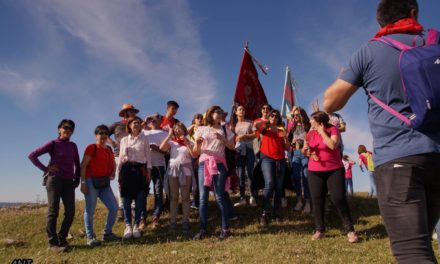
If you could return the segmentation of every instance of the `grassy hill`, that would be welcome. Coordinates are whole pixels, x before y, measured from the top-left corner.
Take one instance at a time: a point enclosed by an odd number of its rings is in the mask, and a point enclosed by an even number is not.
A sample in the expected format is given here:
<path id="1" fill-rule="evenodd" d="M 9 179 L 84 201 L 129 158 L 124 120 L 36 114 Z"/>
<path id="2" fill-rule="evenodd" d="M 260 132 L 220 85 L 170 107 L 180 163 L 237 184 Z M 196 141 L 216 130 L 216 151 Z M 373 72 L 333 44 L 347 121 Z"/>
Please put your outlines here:
<path id="1" fill-rule="evenodd" d="M 285 220 L 281 223 L 272 223 L 267 227 L 260 227 L 258 223 L 258 210 L 248 206 L 236 209 L 241 219 L 232 225 L 233 238 L 221 242 L 217 240 L 219 230 L 218 211 L 214 202 L 210 201 L 210 233 L 216 235 L 203 241 L 194 241 L 190 238 L 198 231 L 198 214 L 192 210 L 191 217 L 192 230 L 188 237 L 179 232 L 172 234 L 168 232 L 168 212 L 161 219 L 161 228 L 153 230 L 149 226 L 140 239 L 128 242 L 104 244 L 100 247 L 90 248 L 85 244 L 85 238 L 81 236 L 84 226 L 83 221 L 84 203 L 78 200 L 75 218 L 71 231 L 73 237 L 70 241 L 72 248 L 70 252 L 58 254 L 48 251 L 45 229 L 47 207 L 24 207 L 20 209 L 0 209 L 0 239 L 10 238 L 22 242 L 12 247 L 4 243 L 0 245 L 0 263 L 10 263 L 15 259 L 33 259 L 34 263 L 394 263 L 385 230 L 380 217 L 376 200 L 367 198 L 361 194 L 349 198 L 356 229 L 361 238 L 361 243 L 350 244 L 342 233 L 340 220 L 334 211 L 327 218 L 327 237 L 319 241 L 311 241 L 313 226 L 311 217 L 296 213 L 289 209 L 284 211 Z M 95 231 L 98 237 L 102 236 L 106 210 L 99 202 L 95 216 Z M 116 234 L 122 235 L 124 224 L 118 221 L 113 229 Z M 289 205 L 294 204 L 294 199 L 288 196 Z M 150 194 L 148 201 L 150 209 L 153 201 Z M 239 197 L 232 197 L 235 202 Z"/>

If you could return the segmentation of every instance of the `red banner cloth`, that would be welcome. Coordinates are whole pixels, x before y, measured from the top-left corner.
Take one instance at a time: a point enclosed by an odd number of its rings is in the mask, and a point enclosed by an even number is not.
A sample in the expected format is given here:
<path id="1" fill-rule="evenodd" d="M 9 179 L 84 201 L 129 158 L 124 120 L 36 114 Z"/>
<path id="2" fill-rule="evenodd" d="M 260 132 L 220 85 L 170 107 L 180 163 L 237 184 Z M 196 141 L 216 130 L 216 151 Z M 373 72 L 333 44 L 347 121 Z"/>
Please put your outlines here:
<path id="1" fill-rule="evenodd" d="M 265 93 L 261 84 L 258 78 L 258 74 L 254 64 L 252 58 L 247 49 L 244 49 L 244 52 L 239 74 L 237 84 L 233 101 L 236 106 L 238 104 L 244 106 L 245 110 L 245 118 L 249 120 L 254 120 L 258 118 L 260 114 L 261 108 L 264 104 L 267 104 L 267 99 Z"/>

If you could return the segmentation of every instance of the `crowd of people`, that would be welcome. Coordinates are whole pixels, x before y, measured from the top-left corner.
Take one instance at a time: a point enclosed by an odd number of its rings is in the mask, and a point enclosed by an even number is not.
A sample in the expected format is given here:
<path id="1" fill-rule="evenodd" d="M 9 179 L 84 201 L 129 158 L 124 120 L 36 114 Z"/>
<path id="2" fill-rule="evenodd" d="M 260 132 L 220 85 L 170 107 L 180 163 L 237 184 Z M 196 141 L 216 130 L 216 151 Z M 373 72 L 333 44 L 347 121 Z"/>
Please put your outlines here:
<path id="1" fill-rule="evenodd" d="M 176 101 L 168 101 L 166 115 L 156 113 L 143 119 L 138 116 L 139 111 L 131 104 L 124 104 L 118 115 L 123 119 L 108 126 L 100 125 L 94 129 L 95 143 L 86 146 L 81 163 L 76 145 L 70 139 L 76 126 L 72 120 L 64 119 L 58 124 L 58 137 L 31 153 L 28 158 L 47 175 L 46 187 L 48 194 L 49 212 L 47 226 L 50 248 L 56 250 L 67 245 L 66 237 L 74 215 L 74 190 L 79 185 L 85 199 L 84 221 L 88 246 L 96 246 L 101 244 L 93 230 L 93 219 L 98 197 L 109 210 L 102 240 L 109 241 L 141 237 L 147 218 L 146 199 L 150 191 L 150 181 L 153 188 L 154 206 L 151 220 L 153 228 L 158 228 L 160 216 L 167 205 L 170 213 L 169 231 L 175 232 L 178 228 L 177 217 L 180 199 L 183 213 L 181 227 L 182 232 L 187 233 L 191 230 L 189 218 L 190 208 L 198 209 L 200 228 L 194 239 L 204 239 L 208 234 L 208 207 L 209 193 L 213 192 L 220 212 L 221 228 L 219 239 L 223 240 L 231 236 L 230 221 L 238 218 L 233 207 L 246 206 L 256 207 L 261 225 L 266 226 L 272 221 L 282 221 L 282 209 L 286 185 L 285 176 L 290 178 L 290 189 L 294 190 L 297 203 L 290 205 L 294 210 L 308 214 L 313 214 L 316 232 L 311 238 L 315 240 L 323 238 L 325 233 L 324 216 L 326 195 L 330 194 L 331 202 L 340 213 L 349 242 L 358 242 L 358 237 L 354 230 L 346 197 L 346 170 L 343 163 L 339 128 L 330 123 L 330 115 L 318 110 L 309 117 L 303 108 L 295 106 L 289 114 L 289 118 L 284 123 L 279 111 L 267 104 L 262 106 L 260 118 L 253 120 L 245 120 L 245 107 L 237 104 L 233 108 L 230 119 L 226 121 L 228 114 L 219 106 L 213 105 L 203 114 L 195 114 L 191 124 L 188 128 L 175 117 L 179 107 Z M 56 219 L 58 215 L 60 198 L 67 210 L 60 232 L 56 233 Z M 127 225 L 121 238 L 111 230 L 119 216 Z M 37 157 L 47 153 L 52 157 L 47 167 Z M 237 190 L 240 198 L 234 205 L 231 201 L 230 192 Z M 117 178 L 119 188 L 113 193 L 109 182 Z M 260 188 L 262 195 L 260 209 L 257 208 Z"/>
<path id="2" fill-rule="evenodd" d="M 169 231 L 178 230 L 177 217 L 180 196 L 182 203 L 182 231 L 188 233 L 191 229 L 189 218 L 190 207 L 199 210 L 199 229 L 194 239 L 199 240 L 208 236 L 208 195 L 213 192 L 220 213 L 221 231 L 218 239 L 224 240 L 231 236 L 230 221 L 237 218 L 233 207 L 246 206 L 258 207 L 259 223 L 265 227 L 272 221 L 282 221 L 282 209 L 285 204 L 285 179 L 289 178 L 296 197 L 292 209 L 312 215 L 315 227 L 311 240 L 317 240 L 325 238 L 325 211 L 328 206 L 327 196 L 339 214 L 349 242 L 358 242 L 347 200 L 347 194 L 353 195 L 352 168 L 357 162 L 345 154 L 341 135 L 346 125 L 341 116 L 334 113 L 343 107 L 358 87 L 363 87 L 369 97 L 369 119 L 374 141 L 374 154 L 361 144 L 358 148 L 360 170 L 367 170 L 370 180 L 369 197 L 377 197 L 393 253 L 399 263 L 437 263 L 431 244 L 431 235 L 440 215 L 440 182 L 438 176 L 440 161 L 440 131 L 435 122 L 429 127 L 413 127 L 407 116 L 412 115 L 410 103 L 402 92 L 402 84 L 398 63 L 400 51 L 389 46 L 397 40 L 411 46 L 424 45 L 423 37 L 419 37 L 424 28 L 418 23 L 418 5 L 416 0 L 381 0 L 377 10 L 377 19 L 381 27 L 374 39 L 361 47 L 352 57 L 337 79 L 325 92 L 323 105 L 325 112 L 316 110 L 309 116 L 303 108 L 293 107 L 288 120 L 284 123 L 279 111 L 266 104 L 261 107 L 261 117 L 255 120 L 246 120 L 245 106 L 235 105 L 228 123 L 226 119 L 227 113 L 219 106 L 213 105 L 204 113 L 196 113 L 189 128 L 174 117 L 180 107 L 176 101 L 168 101 L 166 115 L 154 114 L 143 119 L 137 116 L 139 110 L 130 104 L 125 104 L 118 115 L 123 119 L 109 126 L 99 124 L 94 131 L 96 142 L 86 147 L 81 164 L 77 146 L 70 139 L 76 126 L 72 120 L 64 119 L 58 124 L 58 137 L 28 155 L 30 160 L 45 173 L 44 182 L 48 197 L 47 231 L 49 248 L 61 252 L 67 244 L 67 237 L 75 212 L 75 188 L 80 185 L 85 198 L 84 220 L 88 245 L 95 246 L 100 244 L 93 230 L 93 217 L 98 197 L 109 210 L 102 241 L 113 241 L 122 239 L 112 232 L 119 208 L 126 226 L 121 238 L 141 237 L 147 218 L 146 201 L 151 180 L 153 185 L 154 205 L 152 220 L 153 226 L 158 226 L 164 208 L 168 206 L 164 196 L 169 200 L 170 216 Z M 59 231 L 55 230 L 61 198 L 66 212 Z M 232 204 L 229 192 L 237 186 L 240 197 L 237 203 Z M 37 157 L 47 153 L 52 158 L 46 167 Z M 109 182 L 116 178 L 120 186 L 114 195 Z M 439 70 L 429 67 L 428 75 Z M 432 119 L 439 115 L 438 110 L 434 110 Z M 434 34 L 427 41 L 435 41 Z M 239 181 L 234 181 L 233 175 L 237 175 Z M 379 38 L 387 36 L 387 42 Z"/>

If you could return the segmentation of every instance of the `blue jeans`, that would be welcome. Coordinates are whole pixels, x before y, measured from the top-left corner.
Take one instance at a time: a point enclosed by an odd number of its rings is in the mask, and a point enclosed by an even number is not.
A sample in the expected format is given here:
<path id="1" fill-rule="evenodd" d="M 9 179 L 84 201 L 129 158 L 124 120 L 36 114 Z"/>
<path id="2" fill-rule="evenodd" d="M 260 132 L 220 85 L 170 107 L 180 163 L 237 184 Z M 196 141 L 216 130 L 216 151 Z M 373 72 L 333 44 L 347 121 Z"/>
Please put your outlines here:
<path id="1" fill-rule="evenodd" d="M 87 238 L 91 238 L 95 236 L 93 229 L 93 218 L 98 198 L 101 200 L 108 210 L 108 213 L 104 230 L 104 234 L 112 234 L 112 228 L 115 222 L 117 213 L 118 205 L 115 197 L 110 186 L 102 189 L 96 189 L 91 178 L 86 180 L 88 191 L 85 195 L 85 201 L 86 205 L 84 215 L 84 220 Z"/>
<path id="2" fill-rule="evenodd" d="M 163 185 L 165 172 L 165 168 L 162 166 L 154 166 L 151 173 L 152 175 L 152 179 L 154 186 L 154 208 L 153 217 L 159 218 L 163 210 L 164 205 L 163 204 Z"/>
<path id="3" fill-rule="evenodd" d="M 286 160 L 275 160 L 261 153 L 261 158 L 262 162 L 261 164 L 261 168 L 263 175 L 265 184 L 263 192 L 263 214 L 266 214 L 269 210 L 270 204 L 270 200 L 275 188 L 274 201 L 274 205 L 272 215 L 272 217 L 280 217 L 281 198 L 284 187 L 285 161 Z"/>
<path id="4" fill-rule="evenodd" d="M 246 170 L 249 181 L 249 185 L 251 196 L 255 197 L 256 191 L 254 190 L 253 183 L 253 172 L 255 160 L 255 156 L 254 152 L 252 148 L 246 147 L 246 155 L 239 155 L 238 163 L 237 165 L 239 181 L 240 197 L 243 198 L 245 197 L 245 170 Z"/>
<path id="5" fill-rule="evenodd" d="M 292 167 L 291 178 L 297 198 L 301 198 L 303 193 L 305 199 L 311 199 L 308 183 L 308 157 L 302 154 L 300 150 L 296 150 L 292 152 Z"/>
<path id="6" fill-rule="evenodd" d="M 346 192 L 351 194 L 352 196 L 353 194 L 353 182 L 352 178 L 345 178 L 346 190 Z"/>
<path id="7" fill-rule="evenodd" d="M 212 183 L 213 190 L 215 194 L 216 201 L 220 211 L 221 217 L 221 223 L 222 229 L 226 230 L 229 229 L 229 207 L 227 203 L 228 202 L 225 196 L 225 185 L 227 177 L 227 173 L 226 169 L 224 165 L 218 162 L 217 166 L 220 174 L 213 176 Z M 199 167 L 198 173 L 199 179 L 200 201 L 199 213 L 200 223 L 200 229 L 205 231 L 207 230 L 208 210 L 209 192 L 211 188 L 204 186 L 204 162 L 200 162 Z"/>
<path id="8" fill-rule="evenodd" d="M 370 189 L 369 196 L 372 197 L 375 195 L 376 195 L 376 185 L 374 177 L 374 173 L 370 171 L 367 170 L 368 175 L 369 177 L 370 185 Z"/>
<path id="9" fill-rule="evenodd" d="M 141 213 L 145 203 L 145 191 L 142 190 L 137 193 L 135 201 L 135 215 L 134 224 L 137 225 L 140 223 Z M 124 218 L 125 224 L 132 224 L 132 218 L 131 207 L 132 199 L 123 196 L 122 201 L 123 199 Z"/>

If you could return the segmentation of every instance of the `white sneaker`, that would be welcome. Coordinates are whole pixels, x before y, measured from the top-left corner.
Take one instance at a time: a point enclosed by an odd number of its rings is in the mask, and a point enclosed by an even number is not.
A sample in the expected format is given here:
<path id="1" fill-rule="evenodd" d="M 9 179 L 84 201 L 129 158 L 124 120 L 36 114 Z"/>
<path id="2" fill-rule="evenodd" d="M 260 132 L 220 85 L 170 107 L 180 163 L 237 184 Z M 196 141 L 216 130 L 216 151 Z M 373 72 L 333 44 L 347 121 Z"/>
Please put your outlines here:
<path id="1" fill-rule="evenodd" d="M 281 207 L 283 208 L 287 208 L 287 199 L 285 198 L 281 198 Z"/>
<path id="2" fill-rule="evenodd" d="M 252 196 L 251 195 L 250 200 L 249 202 L 252 207 L 256 207 L 257 206 L 256 201 L 256 199 Z"/>
<path id="3" fill-rule="evenodd" d="M 235 207 L 237 207 L 242 206 L 247 204 L 245 203 L 247 203 L 245 198 L 240 198 L 239 202 L 235 203 L 234 206 Z"/>
<path id="4" fill-rule="evenodd" d="M 132 227 L 130 224 L 127 224 L 125 229 L 124 232 L 123 237 L 124 239 L 128 239 L 132 237 L 133 236 L 133 232 Z"/>
<path id="5" fill-rule="evenodd" d="M 142 237 L 141 236 L 141 229 L 140 231 L 139 225 L 135 225 L 133 229 L 133 237 L 136 238 Z"/>

